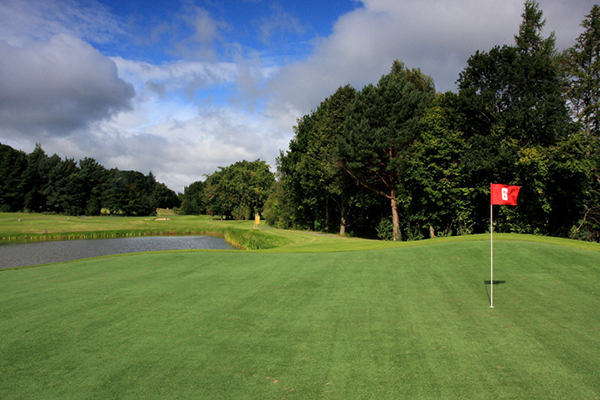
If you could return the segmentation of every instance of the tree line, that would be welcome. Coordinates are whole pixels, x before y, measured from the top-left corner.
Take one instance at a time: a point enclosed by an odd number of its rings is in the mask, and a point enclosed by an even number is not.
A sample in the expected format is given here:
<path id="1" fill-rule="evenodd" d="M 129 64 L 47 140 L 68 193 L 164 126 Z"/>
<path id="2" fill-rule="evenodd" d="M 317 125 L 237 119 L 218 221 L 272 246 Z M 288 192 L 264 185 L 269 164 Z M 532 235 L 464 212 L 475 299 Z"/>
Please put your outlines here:
<path id="1" fill-rule="evenodd" d="M 348 85 L 340 88 L 310 113 L 299 119 L 289 146 L 277 159 L 278 181 L 265 206 L 264 215 L 269 223 L 277 227 L 347 232 L 363 236 L 378 236 L 383 239 L 408 240 L 436 236 L 485 232 L 489 230 L 489 202 L 490 182 L 522 186 L 518 207 L 499 207 L 494 219 L 498 231 L 569 237 L 600 241 L 600 131 L 598 111 L 600 107 L 600 7 L 595 5 L 582 23 L 584 30 L 572 48 L 560 53 L 555 49 L 555 35 L 541 36 L 545 21 L 537 2 L 528 0 L 524 6 L 523 18 L 513 45 L 496 46 L 488 51 L 476 51 L 458 77 L 458 91 L 436 94 L 433 80 L 418 69 L 410 69 L 400 62 L 394 62 L 390 73 L 359 91 Z"/>
<path id="2" fill-rule="evenodd" d="M 177 213 L 194 215 L 205 214 L 214 215 L 226 219 L 246 220 L 261 212 L 275 184 L 275 174 L 271 172 L 268 164 L 262 160 L 237 162 L 227 167 L 220 167 L 213 173 L 205 176 L 205 180 L 195 182 L 185 188 L 184 193 L 176 193 L 164 184 L 156 181 L 152 171 L 145 175 L 138 171 L 107 169 L 92 158 L 87 157 L 77 162 L 71 158 L 62 159 L 57 153 L 49 157 L 38 143 L 30 155 L 0 143 L 0 212 L 48 212 L 69 215 L 98 215 L 102 213 L 114 215 L 135 216 L 155 215 L 157 208 L 173 208 Z"/>
<path id="3" fill-rule="evenodd" d="M 0 211 L 5 212 L 25 211 L 34 212 L 51 212 L 69 215 L 99 215 L 103 211 L 114 215 L 138 216 L 155 214 L 157 208 L 170 208 L 179 206 L 180 200 L 175 192 L 162 183 L 157 182 L 151 171 L 146 175 L 136 171 L 124 171 L 117 169 L 107 169 L 93 159 L 87 157 L 77 162 L 70 158 L 63 159 L 57 155 L 48 156 L 38 143 L 30 155 L 0 143 Z"/>
<path id="4" fill-rule="evenodd" d="M 218 167 L 218 171 L 206 176 L 205 181 L 197 181 L 184 188 L 180 213 L 197 215 L 204 214 L 219 216 L 224 219 L 246 220 L 254 217 L 256 213 L 262 213 L 264 206 L 276 183 L 275 176 L 270 170 L 270 166 L 265 162 L 259 159 L 251 162 L 243 160 L 226 167 Z"/>

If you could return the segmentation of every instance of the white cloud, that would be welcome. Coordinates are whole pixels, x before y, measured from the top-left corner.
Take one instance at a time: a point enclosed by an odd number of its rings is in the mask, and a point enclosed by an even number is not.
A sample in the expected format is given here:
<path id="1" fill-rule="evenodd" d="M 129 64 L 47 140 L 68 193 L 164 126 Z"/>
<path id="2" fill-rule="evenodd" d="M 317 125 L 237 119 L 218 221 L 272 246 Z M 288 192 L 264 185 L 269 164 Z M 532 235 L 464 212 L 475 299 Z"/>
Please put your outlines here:
<path id="1" fill-rule="evenodd" d="M 91 122 L 109 118 L 121 111 L 131 109 L 131 100 L 135 94 L 133 87 L 119 78 L 115 63 L 88 44 L 68 34 L 57 34 L 47 41 L 26 42 L 22 47 L 15 47 L 0 41 L 0 115 L 0 127 L 17 135 L 29 135 L 40 137 L 46 134 L 67 135 L 75 130 L 87 127 Z"/>
<path id="2" fill-rule="evenodd" d="M 306 113 L 339 87 L 348 83 L 360 90 L 366 83 L 373 83 L 390 70 L 393 60 L 398 59 L 411 68 L 418 68 L 435 79 L 437 91 L 455 90 L 455 84 L 469 57 L 478 50 L 487 51 L 496 45 L 512 44 L 520 23 L 523 10 L 523 0 L 462 0 L 458 1 L 436 0 L 362 0 L 364 6 L 340 17 L 334 26 L 332 34 L 318 43 L 313 54 L 305 60 L 285 66 L 268 84 L 274 96 L 271 106 L 274 110 L 284 108 Z M 540 1 L 540 6 L 548 22 L 543 34 L 547 37 L 554 30 L 557 35 L 559 48 L 569 47 L 581 30 L 579 23 L 593 6 L 593 0 L 571 2 L 557 0 Z"/>
<path id="3" fill-rule="evenodd" d="M 114 57 L 113 60 L 118 66 L 120 76 L 128 81 L 133 83 L 136 87 L 140 87 L 148 82 L 161 83 L 165 84 L 165 90 L 169 91 L 186 89 L 192 86 L 198 89 L 202 89 L 207 87 L 231 84 L 235 82 L 238 72 L 238 65 L 231 63 L 220 63 L 185 61 L 181 61 L 159 65 L 154 65 L 147 62 L 141 62 L 124 59 L 120 57 Z"/>
<path id="4" fill-rule="evenodd" d="M 279 149 L 287 146 L 287 139 L 280 136 L 278 122 L 230 108 L 220 107 L 198 110 L 196 117 L 187 120 L 167 119 L 137 131 L 127 132 L 114 122 L 99 124 L 94 130 L 95 134 L 91 136 L 76 136 L 71 139 L 70 145 L 77 154 L 71 153 L 71 157 L 84 157 L 90 145 L 94 146 L 97 160 L 104 165 L 117 167 L 121 169 L 133 169 L 145 173 L 152 170 L 159 181 L 166 182 L 173 190 L 182 191 L 184 187 L 197 180 L 204 180 L 203 175 L 212 173 L 220 166 L 226 166 L 243 159 L 251 161 L 259 158 L 266 161 L 273 167 Z M 48 152 L 53 152 L 54 148 L 48 147 Z"/>

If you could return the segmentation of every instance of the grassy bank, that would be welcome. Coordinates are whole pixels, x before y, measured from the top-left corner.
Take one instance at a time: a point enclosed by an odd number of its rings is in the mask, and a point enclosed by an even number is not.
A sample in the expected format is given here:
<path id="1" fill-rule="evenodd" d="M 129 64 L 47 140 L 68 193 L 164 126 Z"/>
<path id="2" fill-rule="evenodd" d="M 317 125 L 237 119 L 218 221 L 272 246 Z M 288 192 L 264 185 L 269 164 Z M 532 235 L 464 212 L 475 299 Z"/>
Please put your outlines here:
<path id="1" fill-rule="evenodd" d="M 231 243 L 249 249 L 267 250 L 271 252 L 323 252 L 357 250 L 364 250 L 427 245 L 433 243 L 440 243 L 460 241 L 489 241 L 489 234 L 476 235 L 409 242 L 388 242 L 342 237 L 337 235 L 312 232 L 271 229 L 263 223 L 258 231 L 253 231 L 254 221 L 223 221 L 207 216 L 177 216 L 170 214 L 167 218 L 163 217 L 88 217 L 84 218 L 55 215 L 16 213 L 0 213 L 0 241 L 7 242 L 24 241 L 110 238 L 153 235 L 209 235 L 227 238 Z M 513 234 L 494 234 L 495 240 L 505 240 L 547 243 L 593 251 L 600 251 L 600 244 L 558 238 Z"/>
<path id="2" fill-rule="evenodd" d="M 143 236 L 160 235 L 206 235 L 222 237 L 234 246 L 253 250 L 273 248 L 286 244 L 288 240 L 276 235 L 267 235 L 252 230 L 254 224 L 247 221 L 242 222 L 234 221 L 220 221 L 207 216 L 178 216 L 170 215 L 166 220 L 164 216 L 152 217 L 72 217 L 57 215 L 51 215 L 16 213 L 0 213 L 0 240 L 6 242 L 83 239 L 98 239 Z"/>
<path id="3" fill-rule="evenodd" d="M 302 252 L 284 253 L 254 252 L 169 252 L 112 257 L 0 272 L 0 399 L 76 399 L 85 398 L 128 399 L 199 398 L 222 399 L 384 399 L 527 398 L 552 399 L 600 397 L 600 313 L 600 253 L 544 243 L 498 240 L 495 245 L 495 310 L 489 307 L 489 242 L 478 240 L 433 241 L 423 244 L 384 249 L 308 253 L 308 241 L 318 248 L 334 248 L 336 238 L 306 234 L 288 247 Z M 338 249 L 358 241 L 341 239 Z"/>
<path id="4" fill-rule="evenodd" d="M 106 217 L 102 216 L 85 218 L 54 215 L 15 213 L 0 213 L 0 240 L 49 240 L 101 238 L 136 236 L 156 234 L 200 234 L 211 232 L 223 235 L 231 225 L 226 225 L 207 216 L 190 216 L 162 218 L 158 217 Z"/>

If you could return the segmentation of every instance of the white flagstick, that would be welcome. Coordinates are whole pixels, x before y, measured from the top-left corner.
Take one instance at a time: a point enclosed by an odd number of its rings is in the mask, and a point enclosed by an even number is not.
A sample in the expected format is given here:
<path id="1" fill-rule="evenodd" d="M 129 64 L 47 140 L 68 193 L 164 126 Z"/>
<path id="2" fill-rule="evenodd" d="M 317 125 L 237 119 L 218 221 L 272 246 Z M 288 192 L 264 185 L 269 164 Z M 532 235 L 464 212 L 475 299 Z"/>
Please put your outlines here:
<path id="1" fill-rule="evenodd" d="M 493 303 L 493 206 L 494 205 L 490 204 L 490 227 L 491 249 L 491 277 L 490 281 L 491 287 L 491 303 L 490 308 L 494 308 Z"/>

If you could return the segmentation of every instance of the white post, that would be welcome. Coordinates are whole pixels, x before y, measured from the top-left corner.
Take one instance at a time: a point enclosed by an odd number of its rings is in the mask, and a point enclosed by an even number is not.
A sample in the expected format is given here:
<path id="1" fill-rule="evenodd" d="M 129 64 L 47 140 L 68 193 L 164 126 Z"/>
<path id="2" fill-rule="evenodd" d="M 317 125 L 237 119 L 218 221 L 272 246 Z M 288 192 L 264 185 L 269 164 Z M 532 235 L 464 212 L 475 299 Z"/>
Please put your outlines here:
<path id="1" fill-rule="evenodd" d="M 491 249 L 491 277 L 490 281 L 491 291 L 491 303 L 490 308 L 494 308 L 493 303 L 493 206 L 494 205 L 490 204 L 490 227 Z"/>

